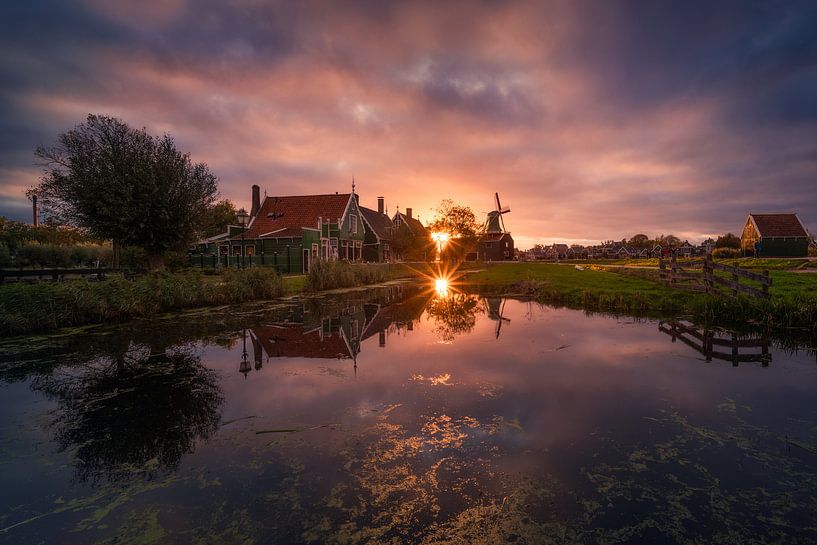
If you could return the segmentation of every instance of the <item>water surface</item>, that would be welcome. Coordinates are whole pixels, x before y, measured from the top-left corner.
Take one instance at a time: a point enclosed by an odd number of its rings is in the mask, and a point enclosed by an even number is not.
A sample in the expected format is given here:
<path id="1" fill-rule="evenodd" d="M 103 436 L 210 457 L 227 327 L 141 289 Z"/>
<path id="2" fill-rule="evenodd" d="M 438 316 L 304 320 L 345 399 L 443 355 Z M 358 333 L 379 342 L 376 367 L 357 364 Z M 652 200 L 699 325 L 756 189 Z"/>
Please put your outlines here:
<path id="1" fill-rule="evenodd" d="M 813 543 L 817 538 L 817 364 L 814 351 L 783 349 L 777 341 L 697 328 L 689 323 L 611 317 L 505 299 L 450 293 L 446 297 L 399 287 L 269 306 L 214 310 L 55 337 L 16 339 L 0 345 L 0 543 L 680 543 Z"/>

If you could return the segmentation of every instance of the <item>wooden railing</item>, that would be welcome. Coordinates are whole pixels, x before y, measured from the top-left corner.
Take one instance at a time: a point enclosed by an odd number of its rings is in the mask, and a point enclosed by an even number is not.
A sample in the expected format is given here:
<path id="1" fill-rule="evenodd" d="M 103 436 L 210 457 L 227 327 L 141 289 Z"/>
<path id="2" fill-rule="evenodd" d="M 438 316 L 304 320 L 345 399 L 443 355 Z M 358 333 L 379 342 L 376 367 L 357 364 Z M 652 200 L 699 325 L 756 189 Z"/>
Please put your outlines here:
<path id="1" fill-rule="evenodd" d="M 739 338 L 737 334 L 733 332 L 729 334 L 730 338 L 715 337 L 715 332 L 706 329 L 700 330 L 689 324 L 677 321 L 669 321 L 667 322 L 659 322 L 659 331 L 672 337 L 673 342 L 679 340 L 703 355 L 707 362 L 717 359 L 730 362 L 735 366 L 744 362 L 760 362 L 765 368 L 771 361 L 771 355 L 769 351 L 769 341 L 767 337 L 755 338 Z M 747 351 L 746 349 L 759 349 L 760 353 Z M 723 347 L 730 349 L 728 352 L 717 349 Z"/>
<path id="2" fill-rule="evenodd" d="M 659 276 L 662 282 L 674 287 L 716 295 L 729 295 L 736 297 L 740 294 L 745 294 L 759 298 L 766 299 L 770 297 L 769 289 L 772 283 L 768 270 L 763 270 L 761 274 L 735 266 L 726 265 L 714 261 L 711 255 L 707 255 L 704 259 L 690 259 L 679 263 L 674 255 L 670 260 L 664 259 L 659 259 Z M 757 282 L 759 287 L 748 284 L 744 280 Z M 715 271 L 719 271 L 726 274 L 719 274 Z"/>
<path id="3" fill-rule="evenodd" d="M 18 270 L 6 269 L 0 269 L 0 284 L 9 279 L 15 279 L 20 280 L 24 279 L 41 280 L 48 279 L 56 281 L 64 279 L 67 276 L 94 277 L 100 280 L 105 279 L 107 274 L 116 273 L 122 273 L 128 276 L 140 274 L 144 271 L 132 270 L 101 268 L 51 268 L 49 269 L 22 269 Z"/>

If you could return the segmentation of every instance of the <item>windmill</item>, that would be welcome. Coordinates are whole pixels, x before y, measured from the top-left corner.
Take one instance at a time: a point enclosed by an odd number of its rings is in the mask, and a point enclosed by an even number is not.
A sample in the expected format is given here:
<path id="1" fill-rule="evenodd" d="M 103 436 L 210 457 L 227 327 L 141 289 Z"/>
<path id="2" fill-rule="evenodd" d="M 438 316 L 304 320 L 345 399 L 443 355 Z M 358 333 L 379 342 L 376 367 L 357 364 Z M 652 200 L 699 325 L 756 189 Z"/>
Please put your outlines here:
<path id="1" fill-rule="evenodd" d="M 495 210 L 488 213 L 485 229 L 485 233 L 504 233 L 506 232 L 502 216 L 511 211 L 508 206 L 502 207 L 497 191 L 495 194 Z"/>

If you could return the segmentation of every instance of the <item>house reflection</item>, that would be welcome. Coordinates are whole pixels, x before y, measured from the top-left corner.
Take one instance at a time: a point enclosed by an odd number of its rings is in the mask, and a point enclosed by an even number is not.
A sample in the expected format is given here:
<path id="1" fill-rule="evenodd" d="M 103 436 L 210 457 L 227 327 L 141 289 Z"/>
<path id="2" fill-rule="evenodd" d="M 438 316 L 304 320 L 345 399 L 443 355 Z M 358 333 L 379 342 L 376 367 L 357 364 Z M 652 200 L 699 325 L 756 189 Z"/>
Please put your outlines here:
<path id="1" fill-rule="evenodd" d="M 714 359 L 732 362 L 733 367 L 745 362 L 757 362 L 767 367 L 772 359 L 769 349 L 770 342 L 768 336 L 757 336 L 753 337 L 739 336 L 737 332 L 716 330 L 705 328 L 698 328 L 691 324 L 680 321 L 661 321 L 658 330 L 672 337 L 672 342 L 681 341 L 704 356 L 706 361 L 710 362 Z"/>
<path id="2" fill-rule="evenodd" d="M 362 341 L 378 335 L 378 347 L 385 347 L 391 335 L 403 335 L 414 329 L 414 322 L 420 318 L 427 299 L 416 295 L 400 301 L 400 293 L 385 296 L 370 302 L 353 302 L 333 309 L 323 314 L 309 308 L 309 303 L 292 315 L 293 321 L 278 322 L 254 327 L 248 330 L 253 352 L 254 370 L 260 370 L 273 358 L 296 358 L 352 360 L 356 369 Z"/>

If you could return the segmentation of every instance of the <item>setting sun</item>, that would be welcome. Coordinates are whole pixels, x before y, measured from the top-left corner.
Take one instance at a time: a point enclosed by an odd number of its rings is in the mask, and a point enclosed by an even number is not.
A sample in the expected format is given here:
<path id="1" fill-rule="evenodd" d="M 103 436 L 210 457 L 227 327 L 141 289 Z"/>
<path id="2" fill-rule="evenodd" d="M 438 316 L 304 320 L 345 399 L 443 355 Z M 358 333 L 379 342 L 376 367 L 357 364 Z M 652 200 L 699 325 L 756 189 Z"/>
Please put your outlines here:
<path id="1" fill-rule="evenodd" d="M 443 278 L 437 278 L 435 281 L 435 289 L 438 296 L 443 297 L 447 297 L 449 293 L 449 284 L 447 279 Z"/>

